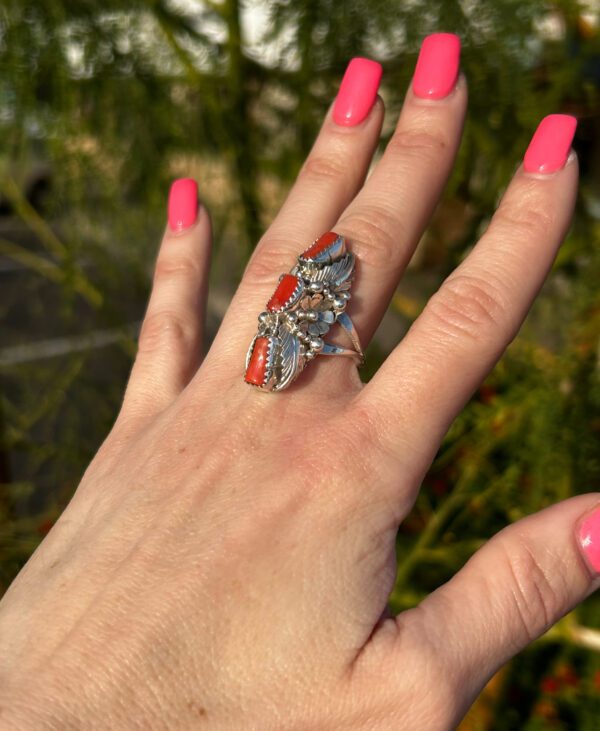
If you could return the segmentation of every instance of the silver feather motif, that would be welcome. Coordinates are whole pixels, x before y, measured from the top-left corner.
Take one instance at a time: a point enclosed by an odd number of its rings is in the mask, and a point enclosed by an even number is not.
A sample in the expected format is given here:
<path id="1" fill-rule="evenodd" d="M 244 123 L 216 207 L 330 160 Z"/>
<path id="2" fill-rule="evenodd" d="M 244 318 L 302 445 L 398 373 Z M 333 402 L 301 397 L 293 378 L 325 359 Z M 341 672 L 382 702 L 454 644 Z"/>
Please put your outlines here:
<path id="1" fill-rule="evenodd" d="M 276 385 L 273 390 L 280 390 L 286 387 L 297 375 L 299 363 L 299 352 L 300 344 L 298 339 L 285 328 L 280 328 L 278 335 L 280 341 L 279 358 L 279 374 Z"/>
<path id="2" fill-rule="evenodd" d="M 349 252 L 338 260 L 315 271 L 312 279 L 315 281 L 331 282 L 335 287 L 339 287 L 343 283 L 351 277 L 354 268 L 355 260 L 353 254 Z"/>

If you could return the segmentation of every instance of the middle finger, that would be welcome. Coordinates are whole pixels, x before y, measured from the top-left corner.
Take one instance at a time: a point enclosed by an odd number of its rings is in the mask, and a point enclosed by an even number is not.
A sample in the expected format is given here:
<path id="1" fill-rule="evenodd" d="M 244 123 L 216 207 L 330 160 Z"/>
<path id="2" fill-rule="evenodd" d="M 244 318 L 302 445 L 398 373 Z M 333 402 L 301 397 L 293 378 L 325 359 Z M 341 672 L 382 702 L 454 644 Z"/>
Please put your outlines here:
<path id="1" fill-rule="evenodd" d="M 455 34 L 439 33 L 428 36 L 423 42 L 411 86 L 408 91 L 396 129 L 381 159 L 370 178 L 335 226 L 337 232 L 347 236 L 358 261 L 351 315 L 364 346 L 371 338 L 385 311 L 400 277 L 410 259 L 436 205 L 451 170 L 460 141 L 467 101 L 466 81 L 459 75 L 460 41 Z"/>

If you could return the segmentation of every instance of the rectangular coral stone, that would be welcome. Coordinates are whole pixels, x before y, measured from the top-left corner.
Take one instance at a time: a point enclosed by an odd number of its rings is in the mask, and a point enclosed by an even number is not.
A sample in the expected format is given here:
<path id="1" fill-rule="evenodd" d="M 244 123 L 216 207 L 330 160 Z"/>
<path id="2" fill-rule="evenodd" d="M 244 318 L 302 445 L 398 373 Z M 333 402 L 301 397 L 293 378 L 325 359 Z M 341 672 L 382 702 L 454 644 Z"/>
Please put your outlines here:
<path id="1" fill-rule="evenodd" d="M 299 285 L 298 277 L 291 274 L 285 274 L 281 279 L 274 293 L 267 304 L 267 310 L 272 311 L 281 311 L 287 306 Z"/>
<path id="2" fill-rule="evenodd" d="M 312 259 L 327 248 L 338 238 L 338 234 L 334 232 L 327 232 L 322 235 L 303 253 L 303 257 L 307 259 Z"/>
<path id="3" fill-rule="evenodd" d="M 266 337 L 258 337 L 255 341 L 251 356 L 246 370 L 245 377 L 245 382 L 259 386 L 263 386 L 266 380 L 265 376 L 267 368 L 270 340 Z"/>

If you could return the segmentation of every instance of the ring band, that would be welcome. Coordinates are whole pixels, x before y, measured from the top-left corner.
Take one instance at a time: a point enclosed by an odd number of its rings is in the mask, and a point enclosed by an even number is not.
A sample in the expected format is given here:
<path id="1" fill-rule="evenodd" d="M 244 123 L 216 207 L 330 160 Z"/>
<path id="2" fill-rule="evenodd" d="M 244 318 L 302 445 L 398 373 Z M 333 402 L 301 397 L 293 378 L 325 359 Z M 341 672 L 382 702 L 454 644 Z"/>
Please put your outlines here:
<path id="1" fill-rule="evenodd" d="M 347 249 L 345 237 L 333 232 L 327 232 L 314 241 L 298 258 L 295 266 L 289 273 L 281 275 L 277 288 L 258 318 L 258 330 L 247 351 L 244 381 L 267 391 L 280 391 L 288 387 L 297 377 L 308 363 L 319 355 L 352 357 L 359 366 L 364 362 L 364 355 L 357 332 L 345 309 L 351 296 L 349 292 L 354 272 L 355 258 Z M 351 340 L 352 347 L 345 348 L 324 342 L 323 337 L 337 321 Z"/>

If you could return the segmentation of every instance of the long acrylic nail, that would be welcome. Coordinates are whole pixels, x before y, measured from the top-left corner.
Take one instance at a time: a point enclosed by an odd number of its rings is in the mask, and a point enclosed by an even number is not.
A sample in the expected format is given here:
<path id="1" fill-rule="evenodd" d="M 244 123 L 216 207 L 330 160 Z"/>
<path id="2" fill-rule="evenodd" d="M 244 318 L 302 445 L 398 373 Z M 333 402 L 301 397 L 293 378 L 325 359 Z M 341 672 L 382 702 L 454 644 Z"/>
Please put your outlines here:
<path id="1" fill-rule="evenodd" d="M 413 92 L 417 97 L 431 99 L 441 99 L 447 96 L 455 88 L 459 73 L 461 44 L 458 36 L 450 33 L 436 33 L 428 36 L 423 40 L 413 77 L 412 86 Z"/>
<path id="2" fill-rule="evenodd" d="M 168 220 L 170 228 L 175 231 L 180 231 L 189 227 L 195 223 L 198 211 L 198 187 L 195 180 L 188 178 L 182 178 L 174 181 L 171 186 L 169 195 L 168 208 Z"/>
<path id="3" fill-rule="evenodd" d="M 583 519 L 579 526 L 579 543 L 589 565 L 596 573 L 600 574 L 600 507 Z"/>
<path id="4" fill-rule="evenodd" d="M 382 74 L 382 67 L 378 62 L 365 58 L 358 57 L 352 59 L 348 65 L 340 86 L 333 109 L 333 119 L 338 125 L 353 126 L 363 121 L 368 115 L 375 102 Z"/>
<path id="5" fill-rule="evenodd" d="M 528 172 L 543 173 L 552 173 L 562 168 L 567 161 L 577 125 L 577 119 L 571 115 L 559 114 L 553 114 L 545 117 L 538 126 L 531 140 L 524 157 L 524 170 Z"/>

